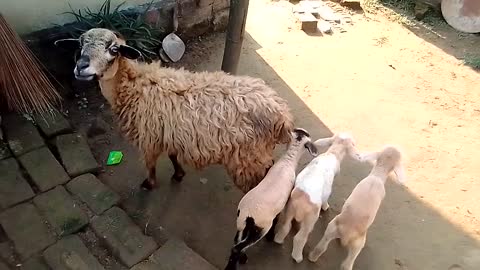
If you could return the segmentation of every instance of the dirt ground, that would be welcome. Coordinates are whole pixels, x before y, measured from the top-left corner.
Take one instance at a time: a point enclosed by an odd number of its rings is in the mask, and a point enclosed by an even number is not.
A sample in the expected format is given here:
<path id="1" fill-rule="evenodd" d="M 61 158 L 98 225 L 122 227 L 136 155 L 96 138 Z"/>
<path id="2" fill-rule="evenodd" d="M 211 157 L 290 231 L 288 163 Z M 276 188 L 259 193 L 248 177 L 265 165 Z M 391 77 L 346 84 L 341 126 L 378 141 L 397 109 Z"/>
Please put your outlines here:
<path id="1" fill-rule="evenodd" d="M 479 73 L 462 64 L 461 58 L 473 54 L 479 55 L 480 36 L 460 34 L 443 23 L 430 30 L 420 25 L 406 27 L 381 15 L 366 15 L 351 12 L 352 23 L 343 27 L 347 32 L 324 36 L 307 34 L 296 28 L 288 2 L 272 2 L 251 0 L 239 73 L 262 78 L 288 100 L 299 126 L 306 128 L 316 137 L 329 135 L 333 132 L 348 131 L 355 136 L 359 148 L 364 151 L 377 150 L 385 144 L 399 145 L 407 155 L 405 163 L 408 181 L 404 188 L 392 183 L 387 183 L 387 196 L 369 233 L 366 246 L 357 261 L 355 269 L 382 270 L 391 269 L 414 270 L 480 269 L 480 205 L 477 201 L 480 188 L 479 150 L 480 118 Z M 216 266 L 223 269 L 233 238 L 236 207 L 241 195 L 233 186 L 222 167 L 213 166 L 200 172 L 187 168 L 188 175 L 182 184 L 172 184 L 169 179 L 173 169 L 164 156 L 158 165 L 159 189 L 149 193 L 137 188 L 146 174 L 137 153 L 111 126 L 111 113 L 98 91 L 81 92 L 69 112 L 79 128 L 86 131 L 95 114 L 100 113 L 96 123 L 107 128 L 108 132 L 90 139 L 98 159 L 105 160 L 110 150 L 123 150 L 126 158 L 121 165 L 109 168 L 99 177 L 124 196 L 123 207 L 151 234 L 158 239 L 164 238 L 166 230 L 185 240 L 188 245 Z M 283 246 L 263 242 L 249 250 L 250 262 L 241 269 L 337 269 L 346 253 L 335 243 L 316 264 L 305 261 L 297 266 L 290 258 L 291 235 Z M 331 210 L 322 215 L 306 247 L 306 253 L 320 239 L 328 222 L 338 211 L 356 183 L 368 173 L 370 167 L 347 161 L 336 180 L 331 200 Z M 184 59 L 177 65 L 193 70 L 219 70 L 223 53 L 224 34 L 213 34 L 189 45 Z M 84 97 L 90 102 L 87 109 L 78 111 L 76 103 Z"/>

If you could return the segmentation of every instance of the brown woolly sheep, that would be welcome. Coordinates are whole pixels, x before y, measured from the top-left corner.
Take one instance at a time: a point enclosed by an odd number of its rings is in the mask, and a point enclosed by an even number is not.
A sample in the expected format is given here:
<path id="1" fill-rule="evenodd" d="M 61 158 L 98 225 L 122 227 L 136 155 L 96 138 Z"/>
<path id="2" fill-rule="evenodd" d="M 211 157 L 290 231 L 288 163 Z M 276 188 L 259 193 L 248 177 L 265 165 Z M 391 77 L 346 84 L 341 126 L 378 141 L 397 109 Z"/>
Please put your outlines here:
<path id="1" fill-rule="evenodd" d="M 119 120 L 121 128 L 129 140 L 137 146 L 143 154 L 148 172 L 148 177 L 141 186 L 151 190 L 156 184 L 156 172 L 155 167 L 157 159 L 162 152 L 166 152 L 169 156 L 175 171 L 171 179 L 181 181 L 185 173 L 179 162 L 187 164 L 199 170 L 211 164 L 223 164 L 237 187 L 246 193 L 259 183 L 273 163 L 273 151 L 276 145 L 288 143 L 293 126 L 292 116 L 286 102 L 262 80 L 245 76 L 234 76 L 221 72 L 206 72 L 194 73 L 182 69 L 178 70 L 159 67 L 158 63 L 148 64 L 133 61 L 141 56 L 137 50 L 126 45 L 124 40 L 117 34 L 107 29 L 95 28 L 83 33 L 79 39 L 65 39 L 54 42 L 58 46 L 67 46 L 81 49 L 81 54 L 76 63 L 74 74 L 78 80 L 91 80 L 98 78 L 102 94 L 108 101 Z"/>

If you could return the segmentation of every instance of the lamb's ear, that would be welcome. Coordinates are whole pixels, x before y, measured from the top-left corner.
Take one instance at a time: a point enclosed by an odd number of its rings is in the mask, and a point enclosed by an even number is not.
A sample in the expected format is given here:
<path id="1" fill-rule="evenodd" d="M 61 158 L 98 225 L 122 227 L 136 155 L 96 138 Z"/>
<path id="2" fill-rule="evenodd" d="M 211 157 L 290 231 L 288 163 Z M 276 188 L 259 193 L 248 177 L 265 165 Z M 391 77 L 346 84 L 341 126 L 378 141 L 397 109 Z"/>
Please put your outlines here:
<path id="1" fill-rule="evenodd" d="M 399 162 L 394 168 L 393 170 L 396 175 L 398 183 L 404 184 L 406 182 L 406 178 L 405 174 L 404 169 L 401 163 Z"/>
<path id="2" fill-rule="evenodd" d="M 380 152 L 372 152 L 370 153 L 365 153 L 359 154 L 360 160 L 363 161 L 367 161 L 376 162 L 380 154 Z"/>
<path id="3" fill-rule="evenodd" d="M 58 39 L 60 40 L 56 40 L 54 43 L 55 46 L 69 50 L 75 50 L 80 48 L 80 43 L 79 39 Z"/>
<path id="4" fill-rule="evenodd" d="M 127 45 L 120 45 L 119 50 L 120 55 L 129 59 L 135 60 L 141 57 L 141 52 L 136 49 Z"/>
<path id="5" fill-rule="evenodd" d="M 314 142 L 314 145 L 319 148 L 328 147 L 330 147 L 332 144 L 334 140 L 334 137 L 329 137 L 327 138 L 323 138 L 319 139 Z"/>
<path id="6" fill-rule="evenodd" d="M 311 142 L 307 142 L 306 144 L 305 142 L 305 147 L 309 152 L 311 155 L 315 157 L 319 155 L 319 152 L 316 146 Z"/>

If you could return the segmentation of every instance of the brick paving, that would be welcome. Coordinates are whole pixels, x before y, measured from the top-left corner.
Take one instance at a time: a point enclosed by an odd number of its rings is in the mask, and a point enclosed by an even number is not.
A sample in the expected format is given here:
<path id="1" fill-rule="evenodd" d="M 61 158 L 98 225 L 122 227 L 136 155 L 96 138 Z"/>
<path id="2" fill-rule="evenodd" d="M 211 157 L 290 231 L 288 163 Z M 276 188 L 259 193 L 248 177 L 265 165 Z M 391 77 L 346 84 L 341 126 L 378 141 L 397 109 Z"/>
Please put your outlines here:
<path id="1" fill-rule="evenodd" d="M 152 237 L 146 235 L 123 210 L 117 207 L 122 198 L 93 175 L 99 171 L 100 166 L 93 156 L 86 140 L 82 135 L 75 133 L 67 120 L 58 112 L 53 116 L 42 117 L 36 116 L 34 122 L 20 115 L 12 114 L 2 116 L 1 129 L 5 134 L 0 140 L 0 270 L 22 269 L 27 270 L 102 270 L 118 269 L 119 262 L 130 269 L 141 270 L 156 269 L 209 270 L 215 268 L 180 241 L 170 240 L 161 248 Z M 106 263 L 91 246 L 90 240 L 79 237 L 92 230 L 93 237 L 98 237 L 98 242 L 117 263 Z M 58 160 L 53 153 L 58 153 Z M 55 145 L 50 149 L 51 144 L 47 140 Z"/>

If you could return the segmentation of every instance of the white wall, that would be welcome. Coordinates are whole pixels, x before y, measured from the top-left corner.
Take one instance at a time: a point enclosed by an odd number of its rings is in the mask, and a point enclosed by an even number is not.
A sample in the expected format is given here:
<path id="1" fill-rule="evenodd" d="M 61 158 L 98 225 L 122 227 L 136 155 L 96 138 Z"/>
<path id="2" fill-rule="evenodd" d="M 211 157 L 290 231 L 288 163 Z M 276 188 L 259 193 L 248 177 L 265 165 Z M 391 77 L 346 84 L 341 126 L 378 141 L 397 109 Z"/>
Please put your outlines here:
<path id="1" fill-rule="evenodd" d="M 103 4 L 104 0 L 0 0 L 0 11 L 10 25 L 12 25 L 19 34 L 23 34 L 42 29 L 51 27 L 57 24 L 62 24 L 76 20 L 72 15 L 62 15 L 63 12 L 70 11 L 69 3 L 76 10 L 88 7 L 92 10 L 97 10 Z M 129 7 L 150 2 L 149 0 L 127 0 L 124 7 Z M 124 0 L 112 0 L 112 6 L 114 7 Z"/>

